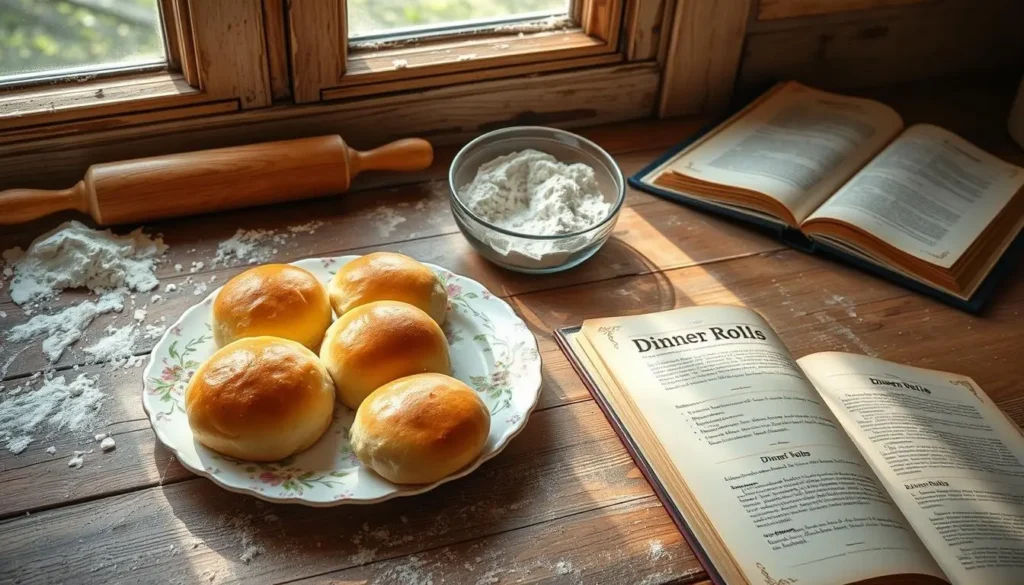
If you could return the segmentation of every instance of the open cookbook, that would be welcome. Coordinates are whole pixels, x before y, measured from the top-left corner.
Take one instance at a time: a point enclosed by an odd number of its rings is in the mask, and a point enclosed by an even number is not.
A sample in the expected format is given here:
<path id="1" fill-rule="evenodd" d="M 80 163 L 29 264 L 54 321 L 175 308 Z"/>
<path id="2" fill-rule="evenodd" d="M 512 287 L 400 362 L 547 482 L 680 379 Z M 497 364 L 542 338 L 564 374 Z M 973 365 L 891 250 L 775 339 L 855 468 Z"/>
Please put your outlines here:
<path id="1" fill-rule="evenodd" d="M 1024 582 L 1024 435 L 970 378 L 846 353 L 817 353 L 795 360 L 766 321 L 753 310 L 730 306 L 706 306 L 635 316 L 589 320 L 581 326 L 558 331 L 556 337 L 716 584 L 730 585 L 835 585 L 881 583 L 1010 585 Z"/>
<path id="2" fill-rule="evenodd" d="M 629 180 L 634 187 L 768 228 L 796 247 L 837 257 L 966 310 L 978 312 L 992 290 L 997 263 L 1013 245 L 1024 224 L 1024 168 L 1004 162 L 944 129 L 924 123 L 906 127 L 894 109 L 875 101 L 822 92 L 791 81 L 777 84 L 719 126 L 692 141 L 680 145 Z"/>

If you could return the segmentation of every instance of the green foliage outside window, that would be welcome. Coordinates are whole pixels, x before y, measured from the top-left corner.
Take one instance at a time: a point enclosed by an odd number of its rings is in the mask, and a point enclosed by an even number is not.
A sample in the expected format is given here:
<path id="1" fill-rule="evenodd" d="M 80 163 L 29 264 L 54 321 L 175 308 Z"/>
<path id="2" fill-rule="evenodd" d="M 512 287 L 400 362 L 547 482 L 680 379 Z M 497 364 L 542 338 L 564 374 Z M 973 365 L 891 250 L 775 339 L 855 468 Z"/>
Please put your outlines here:
<path id="1" fill-rule="evenodd" d="M 163 60 L 164 44 L 156 0 L 0 0 L 0 77 L 88 66 L 114 66 Z M 507 16 L 529 12 L 566 10 L 567 0 L 348 0 L 351 36 L 355 36 L 402 27 Z"/>

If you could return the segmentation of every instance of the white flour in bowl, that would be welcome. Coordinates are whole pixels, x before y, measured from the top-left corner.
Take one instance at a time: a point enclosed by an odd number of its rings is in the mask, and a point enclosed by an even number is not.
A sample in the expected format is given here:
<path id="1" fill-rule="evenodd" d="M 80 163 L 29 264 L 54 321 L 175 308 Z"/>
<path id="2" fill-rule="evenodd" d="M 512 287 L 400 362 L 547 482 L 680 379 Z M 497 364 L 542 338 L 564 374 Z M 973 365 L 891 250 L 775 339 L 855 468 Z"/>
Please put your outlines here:
<path id="1" fill-rule="evenodd" d="M 583 163 L 563 164 L 552 155 L 529 149 L 501 156 L 481 165 L 474 179 L 458 191 L 459 198 L 475 215 L 496 226 L 520 233 L 534 235 L 559 235 L 583 231 L 598 224 L 608 216 L 612 207 L 602 195 L 593 169 Z M 503 255 L 519 254 L 542 264 L 556 265 L 570 253 L 587 245 L 590 238 L 583 236 L 565 241 L 528 241 L 491 234 L 485 237 L 489 244 Z"/>

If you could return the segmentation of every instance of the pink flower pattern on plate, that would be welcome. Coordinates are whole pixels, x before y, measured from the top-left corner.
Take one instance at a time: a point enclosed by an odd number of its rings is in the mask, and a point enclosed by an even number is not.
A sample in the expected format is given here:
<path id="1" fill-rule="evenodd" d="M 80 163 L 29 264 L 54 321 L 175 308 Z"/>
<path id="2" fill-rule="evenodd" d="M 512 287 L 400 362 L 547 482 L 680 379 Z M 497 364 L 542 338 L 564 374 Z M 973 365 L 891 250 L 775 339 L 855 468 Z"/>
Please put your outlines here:
<path id="1" fill-rule="evenodd" d="M 184 412 L 184 390 L 199 365 L 215 351 L 210 328 L 208 306 L 193 311 L 169 328 L 164 339 L 158 343 L 146 374 L 144 399 L 158 436 L 192 469 L 198 469 L 218 483 L 234 490 L 248 491 L 270 499 L 284 498 L 312 502 L 336 502 L 367 499 L 368 494 L 362 484 L 362 465 L 352 452 L 344 429 L 330 431 L 327 436 L 339 446 L 332 460 L 325 465 L 322 458 L 314 465 L 301 456 L 272 463 L 243 462 L 221 457 L 199 446 L 196 460 L 196 449 Z M 522 380 L 536 381 L 539 360 L 534 339 L 529 329 L 501 299 L 474 282 L 444 270 L 436 270 L 449 299 L 450 310 L 444 331 L 455 352 L 479 352 L 482 362 L 458 363 L 459 377 L 472 382 L 490 408 L 495 426 L 494 432 L 506 437 L 526 421 L 526 403 L 518 395 L 535 389 L 522 387 Z M 321 258 L 298 263 L 327 281 L 345 260 L 337 258 Z M 334 426 L 345 427 L 351 420 L 336 416 Z"/>

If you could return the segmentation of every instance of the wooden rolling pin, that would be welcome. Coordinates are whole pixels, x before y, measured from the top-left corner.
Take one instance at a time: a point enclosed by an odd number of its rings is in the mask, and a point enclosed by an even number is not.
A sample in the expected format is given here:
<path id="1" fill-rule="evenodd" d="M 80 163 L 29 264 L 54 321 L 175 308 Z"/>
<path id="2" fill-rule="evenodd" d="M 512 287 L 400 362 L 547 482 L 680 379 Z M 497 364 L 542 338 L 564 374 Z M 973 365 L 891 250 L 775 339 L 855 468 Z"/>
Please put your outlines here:
<path id="1" fill-rule="evenodd" d="M 340 136 L 333 135 L 192 152 L 92 165 L 76 186 L 63 190 L 13 189 L 0 192 L 0 224 L 17 224 L 63 210 L 77 210 L 88 214 L 100 225 L 131 223 L 337 194 L 347 191 L 353 178 L 364 170 L 418 171 L 429 167 L 433 158 L 432 146 L 423 139 L 403 139 L 363 153 L 347 146 Z"/>

